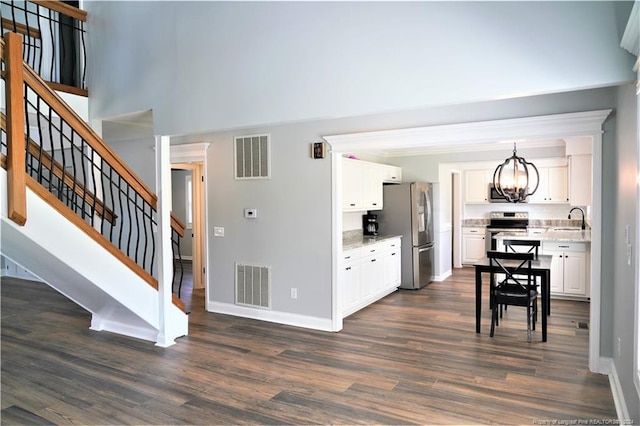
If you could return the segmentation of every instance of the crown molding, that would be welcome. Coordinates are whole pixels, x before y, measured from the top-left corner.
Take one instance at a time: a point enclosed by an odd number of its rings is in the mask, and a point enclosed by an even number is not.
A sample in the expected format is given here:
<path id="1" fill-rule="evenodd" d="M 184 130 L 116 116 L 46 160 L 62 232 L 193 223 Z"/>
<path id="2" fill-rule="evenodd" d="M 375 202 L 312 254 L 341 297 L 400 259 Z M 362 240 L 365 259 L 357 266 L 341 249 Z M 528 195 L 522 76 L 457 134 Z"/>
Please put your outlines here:
<path id="1" fill-rule="evenodd" d="M 210 143 L 192 143 L 194 144 L 171 145 L 170 148 L 170 163 L 187 163 L 195 161 L 200 161 L 206 156 L 206 152 L 210 145 Z"/>
<path id="2" fill-rule="evenodd" d="M 386 151 L 439 148 L 451 153 L 455 149 L 464 149 L 465 145 L 493 143 L 506 140 L 539 139 L 554 139 L 598 134 L 602 133 L 602 124 L 611 112 L 611 109 L 582 112 L 486 121 L 390 130 L 326 136 L 322 137 L 330 144 L 332 152 L 342 153 L 358 151 Z"/>

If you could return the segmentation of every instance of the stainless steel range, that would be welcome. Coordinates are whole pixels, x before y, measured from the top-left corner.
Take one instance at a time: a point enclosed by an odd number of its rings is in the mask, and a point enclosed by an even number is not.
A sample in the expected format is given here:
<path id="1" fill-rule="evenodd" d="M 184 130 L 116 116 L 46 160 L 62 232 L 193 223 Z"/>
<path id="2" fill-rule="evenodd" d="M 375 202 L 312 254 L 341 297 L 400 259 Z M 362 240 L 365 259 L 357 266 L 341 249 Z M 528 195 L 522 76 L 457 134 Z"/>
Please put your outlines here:
<path id="1" fill-rule="evenodd" d="M 509 212 L 495 211 L 490 213 L 490 221 L 487 227 L 487 239 L 486 237 L 487 250 L 496 250 L 496 242 L 493 238 L 494 235 L 500 232 L 506 232 L 521 231 L 526 234 L 529 223 L 528 212 Z"/>

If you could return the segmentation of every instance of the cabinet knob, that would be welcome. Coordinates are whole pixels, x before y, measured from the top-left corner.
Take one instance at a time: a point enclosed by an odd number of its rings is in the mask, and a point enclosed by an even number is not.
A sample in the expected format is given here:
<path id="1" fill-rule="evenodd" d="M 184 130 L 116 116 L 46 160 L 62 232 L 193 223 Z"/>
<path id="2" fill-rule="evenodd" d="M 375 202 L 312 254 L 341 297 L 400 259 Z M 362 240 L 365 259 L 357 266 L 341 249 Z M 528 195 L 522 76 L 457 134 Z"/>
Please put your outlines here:
<path id="1" fill-rule="evenodd" d="M 356 204 L 354 203 L 350 203 L 350 206 L 354 207 Z"/>
<path id="2" fill-rule="evenodd" d="M 371 262 L 376 262 L 376 259 L 372 259 Z"/>
<path id="3" fill-rule="evenodd" d="M 347 271 L 352 269 L 350 268 L 352 267 L 348 267 L 344 269 L 347 270 Z"/>

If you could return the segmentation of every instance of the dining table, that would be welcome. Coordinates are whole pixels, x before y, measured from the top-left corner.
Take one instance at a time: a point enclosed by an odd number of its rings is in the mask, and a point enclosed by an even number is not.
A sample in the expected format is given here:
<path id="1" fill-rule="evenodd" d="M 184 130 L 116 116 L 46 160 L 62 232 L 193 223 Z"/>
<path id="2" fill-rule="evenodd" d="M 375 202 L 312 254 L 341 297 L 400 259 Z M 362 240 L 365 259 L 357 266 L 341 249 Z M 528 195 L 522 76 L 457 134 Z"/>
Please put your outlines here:
<path id="1" fill-rule="evenodd" d="M 540 255 L 531 262 L 531 275 L 541 278 L 541 301 L 542 313 L 541 317 L 542 327 L 542 341 L 547 342 L 547 318 L 550 314 L 550 291 L 551 269 L 552 255 Z M 481 317 L 483 285 L 483 274 L 491 274 L 503 272 L 497 265 L 491 266 L 487 256 L 474 263 L 475 271 L 476 315 L 476 333 L 481 333 Z M 511 271 L 515 270 L 521 262 L 517 261 L 504 261 L 504 266 Z M 489 284 L 490 280 L 486 282 Z"/>

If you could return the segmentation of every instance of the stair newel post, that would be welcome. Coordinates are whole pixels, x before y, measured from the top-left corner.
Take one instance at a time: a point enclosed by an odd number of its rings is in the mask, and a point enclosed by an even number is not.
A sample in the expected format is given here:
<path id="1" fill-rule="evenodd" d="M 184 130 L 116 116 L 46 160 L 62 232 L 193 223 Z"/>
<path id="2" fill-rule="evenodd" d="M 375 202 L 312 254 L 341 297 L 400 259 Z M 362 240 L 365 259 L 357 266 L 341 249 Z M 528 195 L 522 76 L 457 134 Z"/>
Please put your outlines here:
<path id="1" fill-rule="evenodd" d="M 5 43 L 5 55 L 6 75 L 5 79 L 7 120 L 7 178 L 8 214 L 9 218 L 22 227 L 26 222 L 27 217 L 26 206 L 26 163 L 25 154 L 26 146 L 24 110 L 25 112 L 22 48 L 22 37 L 16 33 L 9 32 L 4 35 Z"/>
<path id="2" fill-rule="evenodd" d="M 174 345 L 176 336 L 168 319 L 168 313 L 171 308 L 172 302 L 173 267 L 173 256 L 171 236 L 171 206 L 172 202 L 171 193 L 170 137 L 166 136 L 156 136 L 155 144 L 156 162 L 157 220 L 158 228 L 157 250 L 156 255 L 158 260 L 159 324 L 159 329 L 156 346 L 166 347 Z"/>

